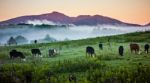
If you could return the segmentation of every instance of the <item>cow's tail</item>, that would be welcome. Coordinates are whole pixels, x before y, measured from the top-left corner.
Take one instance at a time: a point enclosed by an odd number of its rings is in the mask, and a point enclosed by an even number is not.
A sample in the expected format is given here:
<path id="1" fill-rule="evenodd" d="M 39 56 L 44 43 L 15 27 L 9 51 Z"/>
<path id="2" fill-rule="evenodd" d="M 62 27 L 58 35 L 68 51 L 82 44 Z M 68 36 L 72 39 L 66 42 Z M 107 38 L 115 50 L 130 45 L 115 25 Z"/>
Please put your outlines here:
<path id="1" fill-rule="evenodd" d="M 9 55 L 10 59 L 13 59 L 13 56 L 11 55 Z"/>

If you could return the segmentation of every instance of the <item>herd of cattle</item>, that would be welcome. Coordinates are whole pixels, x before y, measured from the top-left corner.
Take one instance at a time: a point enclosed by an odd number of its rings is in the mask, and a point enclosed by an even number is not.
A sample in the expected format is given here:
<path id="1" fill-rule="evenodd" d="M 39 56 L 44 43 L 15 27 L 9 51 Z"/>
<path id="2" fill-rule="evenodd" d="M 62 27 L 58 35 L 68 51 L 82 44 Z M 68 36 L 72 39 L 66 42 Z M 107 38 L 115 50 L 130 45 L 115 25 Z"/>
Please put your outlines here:
<path id="1" fill-rule="evenodd" d="M 23 53 L 16 50 L 12 50 L 9 52 L 10 56 L 11 59 L 18 58 L 18 57 L 23 59 L 24 61 L 25 59 L 25 57 Z M 31 49 L 31 52 L 33 56 L 41 56 L 42 53 L 41 53 L 40 49 L 36 49 L 38 48 L 34 49 Z M 59 54 L 59 52 L 55 49 L 49 49 L 49 56 L 54 56 Z"/>
<path id="2" fill-rule="evenodd" d="M 11 59 L 19 57 L 23 59 L 25 59 L 25 57 L 22 52 L 20 52 L 16 50 L 11 50 L 9 54 L 10 54 L 10 57 Z M 141 50 L 139 45 L 135 43 L 131 43 L 130 46 L 131 53 L 133 53 L 133 51 L 137 54 L 138 53 L 139 55 Z M 90 46 L 87 46 L 86 49 L 86 57 L 87 55 L 92 56 L 96 56 L 96 54 L 94 48 Z M 42 53 L 41 53 L 40 49 L 31 49 L 31 52 L 33 56 L 41 56 Z M 58 50 L 54 49 L 49 49 L 49 56 L 54 56 L 59 54 Z M 123 46 L 119 46 L 118 48 L 118 52 L 120 56 L 123 56 L 124 52 L 124 47 Z M 149 48 L 150 48 L 149 44 L 145 44 L 144 46 L 144 50 L 147 54 L 149 52 Z M 101 42 L 99 45 L 99 49 L 103 50 L 103 45 Z"/>
<path id="3" fill-rule="evenodd" d="M 133 51 L 137 54 L 138 53 L 139 55 L 141 50 L 139 45 L 135 43 L 131 43 L 130 46 L 131 53 L 133 53 Z M 88 55 L 92 56 L 96 56 L 96 54 L 94 48 L 90 46 L 87 46 L 86 49 L 86 57 Z M 119 46 L 118 51 L 119 55 L 122 56 L 123 56 L 124 52 L 124 47 L 123 46 Z M 149 48 L 150 48 L 149 44 L 145 44 L 144 46 L 144 50 L 147 54 L 149 52 Z M 99 45 L 99 49 L 103 50 L 103 45 L 101 42 Z"/>

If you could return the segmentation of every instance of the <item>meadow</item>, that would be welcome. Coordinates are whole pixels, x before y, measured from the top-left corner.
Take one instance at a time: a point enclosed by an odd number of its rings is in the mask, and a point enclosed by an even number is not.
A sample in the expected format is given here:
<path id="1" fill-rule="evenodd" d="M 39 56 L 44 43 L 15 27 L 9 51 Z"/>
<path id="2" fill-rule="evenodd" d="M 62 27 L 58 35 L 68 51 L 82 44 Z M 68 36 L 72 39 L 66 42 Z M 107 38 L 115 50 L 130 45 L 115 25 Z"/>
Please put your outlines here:
<path id="1" fill-rule="evenodd" d="M 150 31 L 145 31 L 147 32 L 138 32 L 119 35 L 100 37 L 77 40 L 76 40 L 49 43 L 29 44 L 13 46 L 1 46 L 0 49 L 0 82 L 5 83 L 23 83 L 26 78 L 27 77 L 25 76 L 30 74 L 31 78 L 32 76 L 31 83 L 150 83 L 150 53 L 146 54 L 144 51 L 144 46 L 146 43 L 150 43 Z M 22 52 L 26 57 L 26 61 L 22 61 L 21 59 L 10 60 L 9 55 L 9 51 L 13 50 L 11 49 L 15 49 Z M 142 52 L 140 55 L 132 53 L 130 51 L 129 45 L 131 42 L 138 43 Z M 96 57 L 89 57 L 91 56 L 86 57 L 86 55 L 85 50 L 87 46 L 91 46 L 94 47 L 96 53 Z M 33 57 L 31 53 L 31 48 L 37 48 L 41 49 L 42 57 Z M 60 54 L 56 56 L 52 57 L 48 57 L 48 51 L 50 48 L 54 48 L 59 50 Z M 125 52 L 124 51 L 124 56 L 119 56 L 118 52 L 118 48 L 120 45 L 124 46 Z M 72 74 L 76 77 L 76 81 L 69 81 L 68 78 L 70 74 Z M 99 42 L 102 42 L 104 46 L 103 50 L 100 50 L 98 46 Z M 109 44 L 108 39 L 110 39 L 111 48 L 108 44 Z M 17 82 L 16 79 L 21 81 Z"/>

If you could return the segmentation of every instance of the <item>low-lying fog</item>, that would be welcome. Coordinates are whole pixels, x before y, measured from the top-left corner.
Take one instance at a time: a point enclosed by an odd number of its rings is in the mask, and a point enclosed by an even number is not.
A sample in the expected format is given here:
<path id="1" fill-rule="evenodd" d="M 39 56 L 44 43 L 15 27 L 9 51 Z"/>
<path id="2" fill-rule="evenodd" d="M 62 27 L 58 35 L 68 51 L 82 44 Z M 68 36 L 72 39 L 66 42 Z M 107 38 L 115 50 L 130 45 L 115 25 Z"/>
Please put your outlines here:
<path id="1" fill-rule="evenodd" d="M 132 32 L 141 31 L 150 30 L 150 26 L 148 27 L 136 27 L 114 26 L 106 25 L 90 26 L 76 26 L 60 27 L 47 27 L 49 26 L 43 27 L 38 27 L 27 25 L 15 25 L 9 26 L 11 25 L 3 27 L 1 25 L 0 30 L 0 43 L 3 44 L 7 43 L 8 39 L 12 36 L 15 37 L 19 35 L 23 36 L 24 37 L 29 41 L 28 43 L 33 40 L 37 40 L 45 38 L 45 37 L 48 33 L 50 37 L 54 38 L 59 41 L 62 41 L 67 39 L 71 40 L 75 40 L 79 39 L 95 37 L 101 36 L 112 35 L 128 33 Z"/>

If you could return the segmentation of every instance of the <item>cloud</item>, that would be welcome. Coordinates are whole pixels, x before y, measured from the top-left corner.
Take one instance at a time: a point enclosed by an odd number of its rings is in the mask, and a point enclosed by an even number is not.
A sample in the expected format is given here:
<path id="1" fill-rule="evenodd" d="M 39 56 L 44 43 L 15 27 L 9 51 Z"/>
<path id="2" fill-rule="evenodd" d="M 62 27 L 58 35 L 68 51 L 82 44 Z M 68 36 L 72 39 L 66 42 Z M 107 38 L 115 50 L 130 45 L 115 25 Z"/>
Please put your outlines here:
<path id="1" fill-rule="evenodd" d="M 47 25 L 61 25 L 59 23 L 55 23 L 51 21 L 45 20 L 29 20 L 25 23 L 27 24 L 38 25 L 44 25 L 42 24 Z"/>

